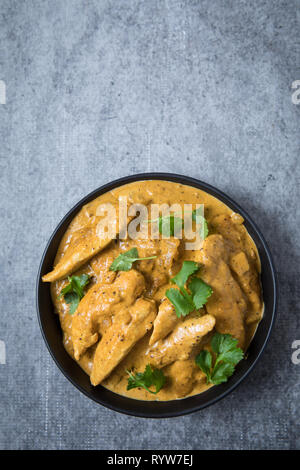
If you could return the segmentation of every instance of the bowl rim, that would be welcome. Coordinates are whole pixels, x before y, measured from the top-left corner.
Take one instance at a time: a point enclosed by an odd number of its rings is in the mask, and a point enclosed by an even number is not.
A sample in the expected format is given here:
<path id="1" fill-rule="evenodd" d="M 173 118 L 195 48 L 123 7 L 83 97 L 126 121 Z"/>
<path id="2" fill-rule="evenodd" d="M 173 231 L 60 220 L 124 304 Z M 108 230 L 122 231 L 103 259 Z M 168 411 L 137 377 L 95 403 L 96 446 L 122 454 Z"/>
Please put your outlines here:
<path id="1" fill-rule="evenodd" d="M 212 405 L 220 400 L 224 398 L 237 388 L 246 378 L 254 368 L 261 357 L 269 340 L 276 317 L 278 301 L 278 286 L 277 275 L 272 255 L 268 245 L 260 230 L 256 224 L 245 210 L 229 196 L 214 186 L 195 178 L 188 176 L 174 173 L 152 172 L 139 173 L 122 177 L 100 186 L 83 197 L 71 208 L 55 227 L 49 239 L 43 252 L 38 271 L 36 285 L 36 307 L 39 324 L 44 341 L 50 354 L 56 365 L 67 379 L 82 393 L 94 402 L 114 411 L 131 416 L 146 418 L 156 418 L 160 419 L 165 418 L 177 417 L 193 413 Z M 236 382 L 230 385 L 220 394 L 204 403 L 189 407 L 173 412 L 168 411 L 155 413 L 155 412 L 132 411 L 99 399 L 93 396 L 73 379 L 61 364 L 48 341 L 45 329 L 41 318 L 40 297 L 39 289 L 41 282 L 41 274 L 45 258 L 52 243 L 61 227 L 68 219 L 72 215 L 73 219 L 85 203 L 86 204 L 98 196 L 120 186 L 138 181 L 149 180 L 156 180 L 169 181 L 191 186 L 206 192 L 225 203 L 228 207 L 242 215 L 246 223 L 251 226 L 256 235 L 260 241 L 265 252 L 271 273 L 271 279 L 273 291 L 273 306 L 267 330 L 264 336 L 264 340 L 254 360 Z M 148 401 L 138 400 L 126 397 L 127 400 L 140 403 L 153 403 L 153 401 Z M 192 397 L 187 397 L 179 400 L 172 400 L 158 403 L 168 403 L 181 401 Z M 196 397 L 203 395 L 202 393 L 191 396 Z M 114 395 L 121 396 L 114 392 L 110 391 Z"/>

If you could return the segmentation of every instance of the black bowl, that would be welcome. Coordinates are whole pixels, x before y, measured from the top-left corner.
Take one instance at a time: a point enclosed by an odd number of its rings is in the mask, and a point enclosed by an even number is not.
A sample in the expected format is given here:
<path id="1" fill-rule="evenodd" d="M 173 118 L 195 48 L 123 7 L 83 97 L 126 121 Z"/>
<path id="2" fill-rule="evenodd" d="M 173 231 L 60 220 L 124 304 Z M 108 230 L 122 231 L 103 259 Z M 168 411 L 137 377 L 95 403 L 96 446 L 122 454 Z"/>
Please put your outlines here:
<path id="1" fill-rule="evenodd" d="M 72 208 L 59 224 L 51 236 L 42 257 L 37 280 L 37 312 L 42 333 L 47 346 L 56 364 L 71 383 L 87 396 L 98 403 L 116 411 L 140 417 L 163 418 L 178 416 L 198 411 L 216 402 L 233 391 L 252 370 L 260 357 L 267 343 L 275 317 L 277 292 L 275 270 L 269 249 L 261 233 L 255 224 L 244 210 L 230 198 L 220 191 L 205 183 L 189 177 L 165 173 L 145 173 L 122 178 L 102 186 L 85 197 Z M 121 185 L 141 180 L 148 180 L 156 179 L 176 182 L 192 186 L 205 191 L 219 199 L 236 212 L 240 213 L 245 220 L 245 226 L 255 242 L 259 252 L 262 268 L 261 278 L 265 305 L 265 312 L 248 350 L 247 359 L 239 363 L 233 376 L 225 383 L 214 387 L 198 395 L 182 399 L 165 402 L 141 401 L 124 397 L 110 391 L 101 386 L 93 387 L 90 383 L 89 377 L 65 351 L 62 341 L 62 333 L 58 317 L 53 312 L 53 306 L 50 294 L 50 284 L 42 282 L 42 276 L 52 269 L 55 256 L 60 242 L 70 222 L 79 211 L 83 205 L 100 195 Z"/>

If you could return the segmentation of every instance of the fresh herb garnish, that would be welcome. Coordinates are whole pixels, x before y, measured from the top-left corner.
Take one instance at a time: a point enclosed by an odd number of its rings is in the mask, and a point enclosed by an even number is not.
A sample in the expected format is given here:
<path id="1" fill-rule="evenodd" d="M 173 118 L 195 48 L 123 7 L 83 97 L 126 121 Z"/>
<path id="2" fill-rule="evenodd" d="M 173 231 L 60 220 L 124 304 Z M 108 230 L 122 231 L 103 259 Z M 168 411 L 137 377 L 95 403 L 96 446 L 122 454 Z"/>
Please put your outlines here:
<path id="1" fill-rule="evenodd" d="M 212 383 L 216 385 L 227 381 L 229 377 L 233 374 L 235 367 L 243 358 L 244 354 L 241 348 L 237 347 L 238 340 L 227 334 L 221 334 L 217 332 L 213 337 L 211 343 L 212 349 L 216 356 L 214 366 L 212 366 L 212 354 L 206 350 L 201 351 L 196 357 L 195 362 L 206 375 L 207 379 L 207 383 Z"/>
<path id="2" fill-rule="evenodd" d="M 184 227 L 184 223 L 183 219 L 175 215 L 171 214 L 172 215 L 160 216 L 156 219 L 150 220 L 147 222 L 151 223 L 158 222 L 158 227 L 159 233 L 165 236 L 176 236 L 176 234 L 180 233 L 183 227 Z M 192 220 L 196 222 L 197 225 L 201 224 L 201 227 L 203 227 L 203 240 L 207 237 L 209 232 L 208 229 L 208 225 L 206 220 L 201 213 L 202 209 L 199 208 L 192 211 Z"/>
<path id="3" fill-rule="evenodd" d="M 197 309 L 198 309 L 202 308 L 204 304 L 205 304 L 212 293 L 212 288 L 201 279 L 197 277 L 193 277 L 189 283 L 188 287 L 191 292 L 193 296 L 193 302 L 196 308 Z"/>
<path id="4" fill-rule="evenodd" d="M 199 270 L 199 264 L 193 261 L 184 261 L 181 269 L 171 280 L 171 282 L 177 285 L 180 289 L 184 290 L 184 287 L 190 276 Z"/>
<path id="5" fill-rule="evenodd" d="M 203 232 L 203 239 L 205 239 L 208 235 L 209 232 L 208 227 L 207 221 L 201 213 L 203 209 L 199 208 L 192 211 L 192 220 L 196 222 L 197 226 L 199 224 L 201 224 Z"/>
<path id="6" fill-rule="evenodd" d="M 171 288 L 166 291 L 165 295 L 175 307 L 175 312 L 178 318 L 187 316 L 190 313 L 195 310 L 195 307 L 191 299 L 186 298 L 178 289 Z"/>
<path id="7" fill-rule="evenodd" d="M 139 372 L 134 375 L 130 371 L 126 371 L 129 375 L 128 381 L 127 390 L 130 390 L 134 388 L 141 387 L 153 394 L 157 394 L 161 389 L 165 383 L 166 378 L 161 370 L 157 369 L 153 369 L 149 363 L 145 369 L 143 373 Z M 155 386 L 155 391 L 150 390 L 150 386 Z"/>
<path id="8" fill-rule="evenodd" d="M 87 274 L 83 274 L 79 276 L 74 275 L 68 278 L 69 283 L 61 291 L 59 297 L 60 298 L 63 296 L 66 303 L 70 305 L 69 308 L 69 314 L 73 314 L 76 310 L 80 301 L 84 296 L 84 287 L 88 284 L 89 280 L 89 276 Z"/>
<path id="9" fill-rule="evenodd" d="M 151 223 L 158 222 L 158 227 L 159 233 L 167 237 L 173 236 L 181 231 L 183 227 L 183 222 L 182 218 L 175 216 L 171 214 L 171 215 L 164 216 L 160 216 L 156 219 L 150 220 L 147 222 Z"/>
<path id="10" fill-rule="evenodd" d="M 166 292 L 166 296 L 174 306 L 176 314 L 179 318 L 182 316 L 186 316 L 193 311 L 202 308 L 212 293 L 212 288 L 201 279 L 197 277 L 192 277 L 186 289 L 185 286 L 189 279 L 195 272 L 199 270 L 199 266 L 196 262 L 190 261 L 184 261 L 181 269 L 171 280 L 179 289 L 170 288 Z"/>
<path id="11" fill-rule="evenodd" d="M 154 259 L 158 256 L 153 256 L 149 257 L 139 258 L 137 248 L 134 247 L 128 251 L 120 254 L 113 262 L 110 267 L 110 271 L 129 271 L 132 267 L 133 262 L 140 260 L 143 260 Z"/>

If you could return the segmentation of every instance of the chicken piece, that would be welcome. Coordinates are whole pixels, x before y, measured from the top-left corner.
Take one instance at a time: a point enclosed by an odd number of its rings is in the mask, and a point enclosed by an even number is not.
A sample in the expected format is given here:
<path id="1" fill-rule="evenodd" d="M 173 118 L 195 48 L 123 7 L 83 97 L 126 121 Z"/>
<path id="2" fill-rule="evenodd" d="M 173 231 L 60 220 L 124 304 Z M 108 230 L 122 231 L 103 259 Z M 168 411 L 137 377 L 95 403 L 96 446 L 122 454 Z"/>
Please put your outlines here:
<path id="1" fill-rule="evenodd" d="M 230 218 L 233 224 L 238 225 L 242 225 L 244 223 L 244 219 L 240 214 L 236 213 L 233 212 L 230 216 Z"/>
<path id="2" fill-rule="evenodd" d="M 218 234 L 222 235 L 227 241 L 231 243 L 234 248 L 242 250 L 247 242 L 247 232 L 243 224 L 235 223 L 234 215 L 230 216 L 226 214 L 220 214 L 213 218 L 211 222 L 211 226 L 216 230 Z"/>
<path id="3" fill-rule="evenodd" d="M 109 269 L 114 260 L 118 255 L 117 253 L 114 257 L 114 254 L 110 251 L 105 250 L 94 257 L 90 260 L 90 265 L 97 279 L 97 283 L 111 284 L 115 280 L 117 273 L 114 271 L 110 271 Z"/>
<path id="4" fill-rule="evenodd" d="M 167 298 L 161 304 L 159 308 L 157 317 L 155 319 L 154 324 L 154 328 L 153 332 L 149 341 L 150 346 L 157 342 L 157 341 L 166 337 L 174 328 L 181 320 L 176 315 L 174 306 L 170 302 Z"/>
<path id="5" fill-rule="evenodd" d="M 158 245 L 157 257 L 154 261 L 154 266 L 150 276 L 150 287 L 148 287 L 148 295 L 151 297 L 157 292 L 159 288 L 167 284 L 168 278 L 173 276 L 174 272 L 174 267 L 178 260 L 180 253 L 181 244 L 181 240 L 172 237 L 169 239 L 160 239 L 155 241 L 159 244 Z"/>
<path id="6" fill-rule="evenodd" d="M 142 274 L 134 270 L 126 272 L 122 272 L 116 279 L 113 284 L 105 285 L 99 283 L 93 286 L 83 298 L 80 302 L 72 320 L 72 340 L 75 359 L 79 360 L 80 357 L 87 349 L 98 341 L 98 335 L 106 330 L 111 325 L 111 317 L 118 314 L 122 308 L 126 308 L 133 304 L 137 297 L 141 295 L 145 288 L 145 283 Z"/>
<path id="7" fill-rule="evenodd" d="M 109 376 L 112 371 L 125 357 L 134 346 L 152 327 L 156 312 L 155 301 L 140 298 L 127 310 L 117 318 L 110 328 L 107 329 L 97 346 L 90 378 L 92 385 L 96 386 Z"/>
<path id="8" fill-rule="evenodd" d="M 174 274 L 172 269 L 174 265 L 174 261 L 178 260 L 180 254 L 181 240 L 175 237 L 171 237 L 168 239 L 163 239 L 163 238 L 159 240 L 159 255 L 155 262 L 156 266 L 156 270 L 163 269 L 170 277 Z"/>
<path id="9" fill-rule="evenodd" d="M 245 275 L 250 269 L 249 263 L 246 255 L 244 252 L 240 252 L 231 257 L 231 263 L 230 263 L 232 268 L 236 273 L 237 275 L 241 277 Z"/>
<path id="10" fill-rule="evenodd" d="M 194 375 L 195 371 L 195 367 L 194 362 L 189 359 L 185 360 L 179 360 L 174 362 L 170 367 L 168 373 L 169 378 L 170 376 L 172 389 L 174 389 L 178 397 L 183 397 L 187 395 L 191 392 L 193 388 L 195 383 L 195 379 Z"/>
<path id="11" fill-rule="evenodd" d="M 54 269 L 42 278 L 44 282 L 52 282 L 63 278 L 77 270 L 91 258 L 108 245 L 112 240 L 108 238 L 102 239 L 97 235 L 96 226 L 92 227 L 88 227 L 80 229 L 73 233 L 70 243 L 63 256 L 56 265 Z"/>
<path id="12" fill-rule="evenodd" d="M 233 277 L 228 264 L 228 254 L 223 236 L 214 234 L 206 238 L 200 251 L 200 262 L 203 266 L 201 269 L 201 278 L 212 287 L 213 293 L 206 304 L 206 308 L 207 312 L 215 317 L 217 331 L 224 334 L 227 333 L 238 339 L 240 348 L 245 345 L 245 330 L 244 321 L 247 310 L 247 303 L 244 295 L 239 285 Z"/>
<path id="13" fill-rule="evenodd" d="M 166 339 L 158 341 L 146 353 L 149 358 L 149 361 L 156 367 L 161 368 L 177 360 L 185 360 L 189 358 L 195 346 L 201 342 L 203 337 L 213 329 L 215 325 L 215 320 L 213 316 L 209 315 L 205 315 L 199 318 L 189 318 L 177 325 L 174 330 Z"/>
<path id="14" fill-rule="evenodd" d="M 230 265 L 232 269 L 236 274 L 238 278 L 239 284 L 241 285 L 242 289 L 248 298 L 251 304 L 251 310 L 247 316 L 246 320 L 247 324 L 259 321 L 262 315 L 262 303 L 260 294 L 261 290 L 259 282 L 259 278 L 257 270 L 252 267 L 253 260 L 249 262 L 247 257 L 244 252 L 239 252 L 232 257 Z"/>
<path id="15" fill-rule="evenodd" d="M 107 218 L 100 209 L 103 204 L 104 211 L 106 211 L 105 204 L 109 203 L 111 208 L 115 210 L 115 236 L 124 228 L 122 220 L 119 217 L 119 207 L 116 203 L 112 204 L 104 199 L 101 205 L 101 203 L 92 210 L 91 204 L 85 205 L 69 226 L 70 234 L 66 249 L 62 256 L 57 263 L 52 271 L 42 277 L 44 282 L 52 282 L 63 278 L 71 274 L 79 269 L 84 264 L 106 247 L 113 240 L 107 235 L 103 236 L 102 231 L 99 224 Z M 132 218 L 127 216 L 126 226 Z M 82 219 L 82 224 L 79 223 Z M 76 224 L 77 219 L 78 224 Z"/>
<path id="16" fill-rule="evenodd" d="M 133 246 L 137 246 L 139 255 L 140 257 L 157 256 L 155 259 L 149 260 L 138 261 L 137 265 L 137 269 L 144 274 L 147 286 L 147 295 L 150 297 L 162 286 L 168 282 L 168 278 L 173 275 L 173 268 L 179 256 L 180 245 L 181 241 L 176 238 L 172 237 L 169 239 L 140 239 L 135 242 Z"/>

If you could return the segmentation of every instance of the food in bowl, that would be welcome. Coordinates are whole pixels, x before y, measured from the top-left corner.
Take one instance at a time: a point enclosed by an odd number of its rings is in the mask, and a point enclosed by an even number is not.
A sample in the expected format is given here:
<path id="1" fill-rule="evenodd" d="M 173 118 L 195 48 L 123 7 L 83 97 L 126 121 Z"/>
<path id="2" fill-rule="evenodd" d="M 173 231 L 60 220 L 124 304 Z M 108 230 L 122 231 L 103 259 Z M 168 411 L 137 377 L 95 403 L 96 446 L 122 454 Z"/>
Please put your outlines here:
<path id="1" fill-rule="evenodd" d="M 100 196 L 82 207 L 69 226 L 60 243 L 52 271 L 43 277 L 43 282 L 51 282 L 51 292 L 55 311 L 59 315 L 65 349 L 90 377 L 91 383 L 95 386 L 100 384 L 118 394 L 141 400 L 171 400 L 198 394 L 229 379 L 248 347 L 263 313 L 262 291 L 260 281 L 260 262 L 256 246 L 243 224 L 243 218 L 213 196 L 194 187 L 169 181 L 147 180 L 123 185 Z M 172 208 L 166 215 L 153 216 L 151 210 L 158 205 Z"/>

